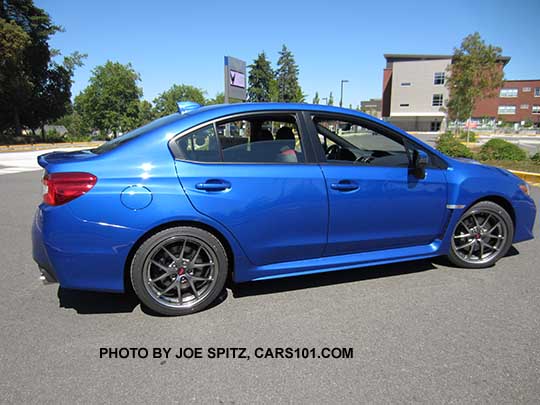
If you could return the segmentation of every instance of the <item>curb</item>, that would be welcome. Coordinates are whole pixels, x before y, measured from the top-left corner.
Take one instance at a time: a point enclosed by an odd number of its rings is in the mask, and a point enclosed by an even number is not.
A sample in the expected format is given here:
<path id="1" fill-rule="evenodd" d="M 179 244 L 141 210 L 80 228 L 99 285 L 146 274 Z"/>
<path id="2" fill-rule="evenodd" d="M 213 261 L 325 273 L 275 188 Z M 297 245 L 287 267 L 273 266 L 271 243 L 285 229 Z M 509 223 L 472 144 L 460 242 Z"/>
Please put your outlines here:
<path id="1" fill-rule="evenodd" d="M 510 170 L 509 171 L 522 179 L 527 182 L 531 185 L 540 187 L 540 174 L 538 173 L 526 172 L 522 171 Z"/>

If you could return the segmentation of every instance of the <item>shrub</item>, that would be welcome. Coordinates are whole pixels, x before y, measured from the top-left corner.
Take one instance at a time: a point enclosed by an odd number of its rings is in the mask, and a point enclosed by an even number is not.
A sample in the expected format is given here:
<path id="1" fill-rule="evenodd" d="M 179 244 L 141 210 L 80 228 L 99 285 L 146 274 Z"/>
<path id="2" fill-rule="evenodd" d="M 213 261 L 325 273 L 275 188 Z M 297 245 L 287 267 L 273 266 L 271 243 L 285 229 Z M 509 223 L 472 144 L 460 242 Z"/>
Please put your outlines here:
<path id="1" fill-rule="evenodd" d="M 467 141 L 467 131 L 465 130 L 460 130 L 458 134 L 458 138 L 462 141 Z M 471 131 L 469 131 L 469 142 L 475 142 L 477 141 L 477 137 L 475 133 Z"/>
<path id="2" fill-rule="evenodd" d="M 534 154 L 531 158 L 531 160 L 535 162 L 535 163 L 539 163 L 540 165 L 540 153 L 538 152 Z"/>
<path id="3" fill-rule="evenodd" d="M 471 150 L 466 146 L 462 144 L 460 140 L 450 133 L 447 132 L 439 137 L 437 144 L 437 149 L 448 156 L 455 157 L 473 158 L 473 154 Z"/>
<path id="4" fill-rule="evenodd" d="M 501 160 L 522 161 L 527 159 L 527 153 L 518 146 L 514 144 L 504 140 L 500 139 L 491 139 L 481 147 L 479 155 L 480 159 L 485 160 Z"/>

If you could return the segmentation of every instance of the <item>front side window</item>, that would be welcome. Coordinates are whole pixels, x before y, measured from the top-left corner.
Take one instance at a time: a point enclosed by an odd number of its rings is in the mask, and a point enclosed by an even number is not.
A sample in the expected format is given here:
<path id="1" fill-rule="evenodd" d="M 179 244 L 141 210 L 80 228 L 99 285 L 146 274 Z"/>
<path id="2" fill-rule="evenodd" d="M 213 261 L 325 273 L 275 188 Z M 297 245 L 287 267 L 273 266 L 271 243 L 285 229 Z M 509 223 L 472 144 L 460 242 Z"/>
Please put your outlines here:
<path id="1" fill-rule="evenodd" d="M 536 87 L 534 91 L 534 96 L 536 97 L 540 97 L 540 87 Z"/>
<path id="2" fill-rule="evenodd" d="M 443 104 L 443 95 L 441 94 L 434 94 L 432 98 L 432 106 L 442 106 Z"/>
<path id="3" fill-rule="evenodd" d="M 498 108 L 498 114 L 503 114 L 501 115 L 508 114 L 515 114 L 516 112 L 516 106 L 514 105 L 500 105 Z"/>
<path id="4" fill-rule="evenodd" d="M 518 89 L 516 88 L 509 88 L 505 89 L 501 89 L 500 92 L 500 97 L 506 98 L 511 97 L 517 97 L 518 95 Z"/>
<path id="5" fill-rule="evenodd" d="M 434 75 L 434 85 L 443 85 L 445 81 L 445 72 L 435 72 Z"/>
<path id="6" fill-rule="evenodd" d="M 409 167 L 409 158 L 403 137 L 386 135 L 375 130 L 368 128 L 351 121 L 313 117 L 313 121 L 318 133 L 320 144 L 324 150 L 327 163 L 346 163 L 369 166 Z"/>
<path id="7" fill-rule="evenodd" d="M 535 114 L 540 114 L 540 105 L 533 105 L 532 108 L 532 113 Z"/>

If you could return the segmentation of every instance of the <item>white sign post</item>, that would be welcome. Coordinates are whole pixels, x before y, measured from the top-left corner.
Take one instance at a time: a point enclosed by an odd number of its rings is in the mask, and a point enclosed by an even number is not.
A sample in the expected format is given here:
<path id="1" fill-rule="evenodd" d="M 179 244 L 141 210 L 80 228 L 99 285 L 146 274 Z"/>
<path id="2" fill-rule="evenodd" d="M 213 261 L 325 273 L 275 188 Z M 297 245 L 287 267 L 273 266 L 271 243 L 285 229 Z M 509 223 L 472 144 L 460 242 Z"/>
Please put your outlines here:
<path id="1" fill-rule="evenodd" d="M 243 101 L 247 100 L 246 83 L 246 62 L 229 56 L 225 56 L 224 61 L 224 68 L 225 82 L 224 97 L 225 103 L 229 103 L 231 98 Z"/>

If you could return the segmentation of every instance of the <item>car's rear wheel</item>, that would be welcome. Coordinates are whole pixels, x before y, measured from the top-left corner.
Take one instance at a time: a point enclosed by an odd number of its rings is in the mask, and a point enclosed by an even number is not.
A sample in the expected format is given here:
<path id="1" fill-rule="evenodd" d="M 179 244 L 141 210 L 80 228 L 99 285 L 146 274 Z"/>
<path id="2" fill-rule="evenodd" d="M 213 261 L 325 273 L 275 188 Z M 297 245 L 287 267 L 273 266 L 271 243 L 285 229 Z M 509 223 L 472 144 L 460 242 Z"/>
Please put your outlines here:
<path id="1" fill-rule="evenodd" d="M 202 229 L 191 227 L 173 227 L 160 232 L 152 236 L 143 243 L 135 253 L 131 267 L 131 279 L 134 290 L 141 302 L 154 311 L 164 315 L 183 315 L 196 312 L 205 308 L 215 300 L 223 289 L 227 275 L 228 264 L 227 255 L 221 242 L 212 234 Z"/>
<path id="2" fill-rule="evenodd" d="M 482 268 L 490 266 L 506 254 L 512 243 L 514 231 L 513 221 L 507 211 L 499 205 L 490 201 L 483 201 L 476 204 L 463 214 L 455 227 L 452 235 L 451 248 L 448 256 L 451 262 L 460 267 L 473 268 Z"/>

